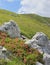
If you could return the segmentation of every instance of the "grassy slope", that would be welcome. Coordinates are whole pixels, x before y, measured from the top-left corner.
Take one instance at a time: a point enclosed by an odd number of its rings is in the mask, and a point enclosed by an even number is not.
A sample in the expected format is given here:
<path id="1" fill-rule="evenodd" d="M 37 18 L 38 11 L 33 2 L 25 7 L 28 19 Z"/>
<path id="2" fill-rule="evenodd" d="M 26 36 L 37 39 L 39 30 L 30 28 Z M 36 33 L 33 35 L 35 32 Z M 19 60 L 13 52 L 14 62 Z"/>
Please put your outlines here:
<path id="1" fill-rule="evenodd" d="M 15 21 L 16 21 L 20 28 L 22 33 L 23 34 L 30 38 L 37 32 L 43 32 L 48 35 L 49 39 L 50 37 L 50 25 L 49 27 L 50 22 L 50 18 L 47 18 L 43 17 L 33 14 L 18 14 L 4 10 L 0 10 L 0 24 L 4 24 L 3 23 L 12 19 Z"/>
<path id="2" fill-rule="evenodd" d="M 7 62 L 8 61 L 4 59 L 0 59 L 0 65 L 36 65 L 34 64 L 38 61 L 42 63 L 43 63 L 42 57 L 43 59 L 43 54 L 41 54 L 36 50 L 38 49 L 29 48 L 31 47 L 26 44 L 24 44 L 25 42 L 24 41 L 17 38 L 13 39 L 12 40 L 9 36 L 8 37 L 6 33 L 0 32 L 0 45 L 5 47 L 5 48 L 9 51 L 5 53 L 8 58 L 8 59 L 12 60 Z M 11 51 L 11 55 L 10 53 Z"/>

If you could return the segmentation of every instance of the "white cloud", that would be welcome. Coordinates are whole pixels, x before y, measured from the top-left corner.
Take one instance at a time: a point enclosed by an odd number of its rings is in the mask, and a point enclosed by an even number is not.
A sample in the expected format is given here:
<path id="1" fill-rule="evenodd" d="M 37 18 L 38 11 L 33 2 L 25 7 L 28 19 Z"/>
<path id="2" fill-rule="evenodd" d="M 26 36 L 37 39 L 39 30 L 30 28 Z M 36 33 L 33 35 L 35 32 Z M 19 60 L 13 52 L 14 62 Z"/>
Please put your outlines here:
<path id="1" fill-rule="evenodd" d="M 23 6 L 19 9 L 18 13 L 35 13 L 45 16 L 50 16 L 50 0 L 21 0 L 21 5 Z"/>

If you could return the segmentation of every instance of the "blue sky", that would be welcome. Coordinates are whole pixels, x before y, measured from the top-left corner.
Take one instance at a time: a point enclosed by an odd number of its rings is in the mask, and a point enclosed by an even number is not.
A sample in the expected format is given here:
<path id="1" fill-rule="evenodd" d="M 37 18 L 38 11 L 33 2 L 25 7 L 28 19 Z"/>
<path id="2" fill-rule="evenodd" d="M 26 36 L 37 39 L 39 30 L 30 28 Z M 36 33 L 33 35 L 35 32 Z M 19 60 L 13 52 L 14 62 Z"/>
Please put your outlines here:
<path id="1" fill-rule="evenodd" d="M 21 7 L 20 2 L 20 0 L 0 0 L 0 9 L 5 9 L 15 12 L 17 12 L 20 7 Z"/>
<path id="2" fill-rule="evenodd" d="M 50 0 L 0 0 L 0 9 L 6 9 L 20 14 L 23 13 L 21 14 L 25 13 L 24 14 L 34 13 L 44 16 L 50 17 Z"/>

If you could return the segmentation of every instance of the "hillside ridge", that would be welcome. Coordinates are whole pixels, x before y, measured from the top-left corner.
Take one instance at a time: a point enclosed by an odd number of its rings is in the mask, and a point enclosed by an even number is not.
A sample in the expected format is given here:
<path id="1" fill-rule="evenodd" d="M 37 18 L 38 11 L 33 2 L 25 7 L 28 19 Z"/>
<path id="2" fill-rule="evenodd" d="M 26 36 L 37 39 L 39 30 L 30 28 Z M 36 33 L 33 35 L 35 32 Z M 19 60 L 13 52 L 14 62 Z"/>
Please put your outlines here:
<path id="1" fill-rule="evenodd" d="M 50 18 L 46 17 L 44 17 L 34 14 L 18 14 L 11 12 L 7 10 L 4 10 L 0 9 L 0 25 L 1 25 L 5 22 L 9 22 L 7 21 L 12 20 L 16 21 L 19 26 L 21 30 L 21 34 L 23 34 L 29 38 L 33 38 L 31 37 L 37 32 L 44 32 L 50 39 Z"/>

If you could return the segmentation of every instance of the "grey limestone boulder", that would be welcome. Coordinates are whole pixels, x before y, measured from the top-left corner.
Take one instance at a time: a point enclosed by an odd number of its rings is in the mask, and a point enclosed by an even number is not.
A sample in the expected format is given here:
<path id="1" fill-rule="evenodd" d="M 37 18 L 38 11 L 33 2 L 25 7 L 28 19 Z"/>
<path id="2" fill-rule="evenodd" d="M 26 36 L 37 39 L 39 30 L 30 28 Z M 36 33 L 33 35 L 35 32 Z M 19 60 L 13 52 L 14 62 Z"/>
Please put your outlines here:
<path id="1" fill-rule="evenodd" d="M 24 43 L 27 44 L 32 48 L 36 49 L 42 54 L 43 54 L 43 50 L 37 43 L 39 42 L 35 39 L 33 40 L 29 40 Z"/>
<path id="2" fill-rule="evenodd" d="M 17 24 L 12 20 L 8 21 L 10 22 L 5 23 L 0 27 L 0 31 L 5 32 L 12 38 L 20 37 L 20 30 Z"/>
<path id="3" fill-rule="evenodd" d="M 41 54 L 43 54 L 43 50 L 39 45 L 35 44 L 34 44 L 30 46 L 32 47 L 31 48 L 37 49 Z"/>
<path id="4" fill-rule="evenodd" d="M 35 39 L 39 42 L 37 44 L 41 46 L 46 46 L 48 43 L 48 39 L 46 35 L 42 32 L 37 32 L 33 37 L 32 39 Z"/>
<path id="5" fill-rule="evenodd" d="M 44 52 L 43 59 L 45 63 L 44 65 L 50 65 L 50 55 L 45 53 Z"/>
<path id="6" fill-rule="evenodd" d="M 50 43 L 46 46 L 47 49 L 47 53 L 50 54 Z"/>
<path id="7" fill-rule="evenodd" d="M 48 40 L 47 36 L 42 32 L 37 32 L 33 37 L 31 40 L 26 41 L 27 44 L 34 44 L 34 43 L 39 45 L 40 46 L 45 46 L 49 43 Z"/>
<path id="8" fill-rule="evenodd" d="M 31 46 L 33 48 L 35 48 L 35 45 L 37 49 L 38 47 L 38 50 L 42 50 L 43 52 L 44 53 L 48 53 L 46 52 L 50 51 L 49 49 L 48 51 L 48 47 L 49 41 L 46 35 L 42 32 L 37 32 L 33 37 L 32 39 L 25 42 L 25 44 L 27 44 Z M 49 48 L 50 48 L 50 47 L 49 46 Z"/>

